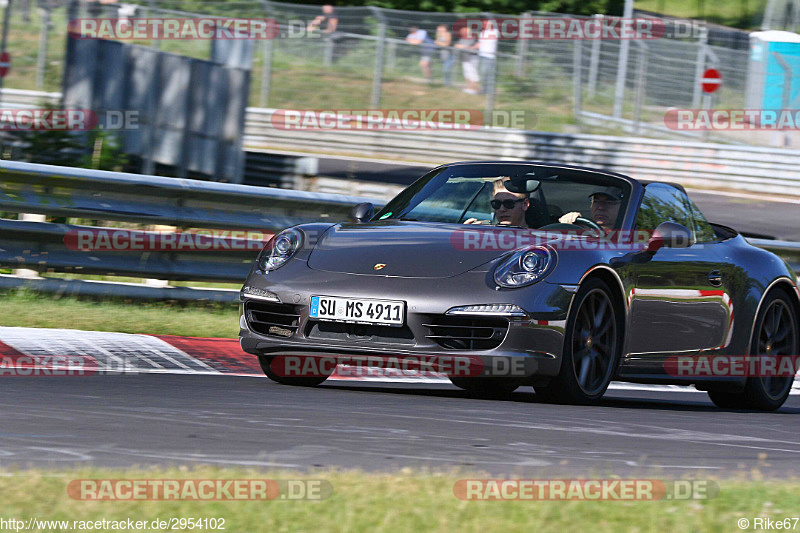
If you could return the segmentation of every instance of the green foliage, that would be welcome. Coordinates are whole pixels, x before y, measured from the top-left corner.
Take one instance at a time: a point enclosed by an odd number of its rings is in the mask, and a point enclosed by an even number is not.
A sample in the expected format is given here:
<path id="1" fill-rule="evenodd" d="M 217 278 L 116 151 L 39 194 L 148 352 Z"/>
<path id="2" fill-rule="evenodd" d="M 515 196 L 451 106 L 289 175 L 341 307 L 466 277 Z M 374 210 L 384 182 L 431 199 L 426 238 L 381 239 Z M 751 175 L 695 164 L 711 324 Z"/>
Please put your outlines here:
<path id="1" fill-rule="evenodd" d="M 72 296 L 54 296 L 23 289 L 22 290 L 0 291 L 0 305 L 5 310 L 0 320 L 1 326 L 12 326 L 54 328 L 63 327 L 67 323 L 71 329 L 132 333 L 161 334 L 225 338 L 236 338 L 239 329 L 237 305 L 208 302 L 166 302 L 127 300 L 115 297 L 112 292 L 101 298 L 79 298 Z M 44 274 L 47 278 L 53 274 Z"/>
<path id="2" fill-rule="evenodd" d="M 84 131 L 52 130 L 39 130 L 35 131 L 18 131 L 11 134 L 17 144 L 13 159 L 34 163 L 118 171 L 123 169 L 128 162 L 128 158 L 121 149 L 117 137 L 112 133 L 96 130 Z M 39 106 L 44 109 L 56 110 L 60 109 L 58 105 L 44 102 Z"/>
<path id="3" fill-rule="evenodd" d="M 120 171 L 128 164 L 128 156 L 122 151 L 119 138 L 112 133 L 94 130 L 88 133 L 88 145 L 91 147 L 92 151 L 82 166 L 99 170 L 109 170 Z"/>
<path id="4" fill-rule="evenodd" d="M 459 480 L 487 478 L 488 473 L 455 468 L 446 472 L 388 468 L 374 472 L 317 467 L 308 472 L 285 469 L 197 466 L 138 467 L 122 469 L 100 468 L 88 465 L 70 469 L 5 469 L 0 472 L 0 516 L 22 520 L 29 516 L 44 520 L 88 521 L 152 521 L 156 518 L 225 518 L 225 532 L 249 532 L 322 531 L 334 533 L 433 532 L 527 531 L 556 532 L 588 531 L 595 533 L 727 532 L 741 531 L 736 525 L 740 518 L 769 517 L 773 524 L 797 511 L 798 480 L 762 481 L 759 471 L 768 460 L 751 458 L 746 466 L 756 470 L 745 477 L 717 480 L 720 495 L 707 499 L 648 501 L 532 501 L 464 501 L 454 496 L 454 486 Z M 83 501 L 70 498 L 66 491 L 69 481 L 83 479 L 235 479 L 324 480 L 333 487 L 333 496 L 315 501 L 218 501 L 198 500 L 144 501 L 135 499 L 111 501 Z M 256 397 L 260 383 L 231 380 L 242 398 Z M 554 465 L 540 478 L 564 476 Z M 254 410 L 253 420 L 268 420 L 271 413 Z M 208 438 L 219 438 L 220 428 L 209 425 Z M 646 473 L 639 476 L 663 479 L 671 485 L 663 473 Z M 619 477 L 619 473 L 588 474 L 584 477 Z M 293 391 L 283 387 L 280 392 L 291 401 Z M 731 469 L 725 473 L 734 477 L 736 471 Z M 787 520 L 790 530 L 795 520 Z M 437 401 L 454 401 L 447 397 Z"/>

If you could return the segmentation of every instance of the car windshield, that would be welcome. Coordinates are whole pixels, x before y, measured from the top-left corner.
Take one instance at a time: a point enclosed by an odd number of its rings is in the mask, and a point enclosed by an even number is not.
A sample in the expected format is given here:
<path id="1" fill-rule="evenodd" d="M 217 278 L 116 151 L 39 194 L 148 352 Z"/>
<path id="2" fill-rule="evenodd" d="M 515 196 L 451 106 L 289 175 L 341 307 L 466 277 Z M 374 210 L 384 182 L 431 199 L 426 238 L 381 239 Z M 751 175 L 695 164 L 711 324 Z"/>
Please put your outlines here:
<path id="1" fill-rule="evenodd" d="M 437 168 L 404 190 L 375 215 L 374 220 L 396 219 L 452 223 L 470 223 L 538 228 L 574 222 L 576 216 L 600 222 L 602 207 L 612 207 L 603 226 L 619 227 L 627 207 L 631 187 L 626 180 L 593 172 L 530 164 L 479 163 Z M 510 212 L 516 209 L 520 212 L 517 216 Z"/>

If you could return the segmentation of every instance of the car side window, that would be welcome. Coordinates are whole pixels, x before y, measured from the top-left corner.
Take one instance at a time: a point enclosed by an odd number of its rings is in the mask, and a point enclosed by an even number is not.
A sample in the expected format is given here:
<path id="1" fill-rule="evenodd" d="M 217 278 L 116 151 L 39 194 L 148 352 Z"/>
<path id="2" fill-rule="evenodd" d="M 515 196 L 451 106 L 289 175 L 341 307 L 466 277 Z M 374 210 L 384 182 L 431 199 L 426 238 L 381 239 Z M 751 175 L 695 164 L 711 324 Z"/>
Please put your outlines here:
<path id="1" fill-rule="evenodd" d="M 695 241 L 698 243 L 706 243 L 718 241 L 719 238 L 711 225 L 696 205 L 688 198 L 687 200 L 693 212 L 694 226 L 696 237 Z"/>
<path id="2" fill-rule="evenodd" d="M 695 225 L 688 199 L 682 191 L 670 185 L 659 183 L 651 183 L 646 186 L 644 195 L 637 215 L 636 224 L 637 229 L 641 230 L 652 231 L 660 224 L 664 222 L 674 222 L 682 225 L 694 232 Z"/>

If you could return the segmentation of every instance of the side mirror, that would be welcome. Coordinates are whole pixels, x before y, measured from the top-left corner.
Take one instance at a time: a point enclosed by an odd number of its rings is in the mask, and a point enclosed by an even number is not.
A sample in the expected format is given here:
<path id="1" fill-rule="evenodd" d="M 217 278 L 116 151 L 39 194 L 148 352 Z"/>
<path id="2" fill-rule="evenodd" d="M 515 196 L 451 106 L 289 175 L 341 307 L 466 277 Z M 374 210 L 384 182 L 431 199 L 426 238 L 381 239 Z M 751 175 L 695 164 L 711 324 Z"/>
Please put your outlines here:
<path id="1" fill-rule="evenodd" d="M 350 221 L 352 222 L 361 223 L 370 220 L 374 215 L 374 205 L 368 202 L 364 202 L 356 205 L 353 207 L 350 213 Z"/>
<path id="2" fill-rule="evenodd" d="M 651 237 L 648 241 L 645 250 L 654 253 L 662 247 L 673 248 L 688 248 L 694 244 L 692 232 L 683 225 L 673 222 L 663 222 L 656 227 Z"/>

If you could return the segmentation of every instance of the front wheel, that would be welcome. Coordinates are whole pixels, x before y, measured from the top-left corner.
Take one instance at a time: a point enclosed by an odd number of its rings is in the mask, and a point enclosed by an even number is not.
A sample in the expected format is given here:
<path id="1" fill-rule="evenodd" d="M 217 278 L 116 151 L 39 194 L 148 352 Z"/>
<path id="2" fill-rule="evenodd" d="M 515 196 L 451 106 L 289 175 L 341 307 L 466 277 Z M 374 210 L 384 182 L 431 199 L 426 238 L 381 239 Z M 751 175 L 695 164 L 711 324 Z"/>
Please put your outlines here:
<path id="1" fill-rule="evenodd" d="M 326 380 L 330 375 L 321 376 L 303 377 L 287 377 L 276 373 L 272 367 L 272 363 L 275 357 L 259 356 L 259 363 L 265 375 L 273 381 L 284 385 L 288 385 L 306 387 L 312 387 L 320 384 Z"/>
<path id="2" fill-rule="evenodd" d="M 769 294 L 755 320 L 752 343 L 750 351 L 751 357 L 778 359 L 783 356 L 790 357 L 798 354 L 798 326 L 797 317 L 789 296 L 785 291 L 778 289 Z M 759 375 L 748 377 L 743 391 L 738 393 L 709 391 L 709 397 L 716 406 L 723 408 L 748 409 L 767 411 L 774 411 L 781 407 L 790 394 L 794 376 L 774 375 L 781 366 L 778 360 L 773 364 L 762 363 L 754 365 L 759 371 Z"/>
<path id="3" fill-rule="evenodd" d="M 605 282 L 596 278 L 584 284 L 577 293 L 567 323 L 560 372 L 547 386 L 534 387 L 537 395 L 548 401 L 572 404 L 595 404 L 603 395 L 608 387 L 617 367 L 621 345 L 621 328 L 617 309 L 614 304 L 609 288 Z"/>

